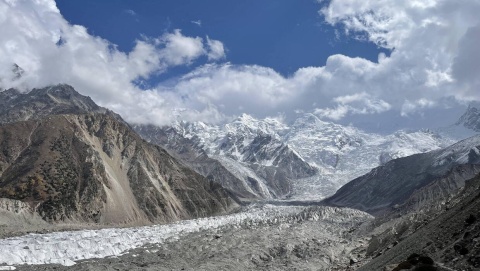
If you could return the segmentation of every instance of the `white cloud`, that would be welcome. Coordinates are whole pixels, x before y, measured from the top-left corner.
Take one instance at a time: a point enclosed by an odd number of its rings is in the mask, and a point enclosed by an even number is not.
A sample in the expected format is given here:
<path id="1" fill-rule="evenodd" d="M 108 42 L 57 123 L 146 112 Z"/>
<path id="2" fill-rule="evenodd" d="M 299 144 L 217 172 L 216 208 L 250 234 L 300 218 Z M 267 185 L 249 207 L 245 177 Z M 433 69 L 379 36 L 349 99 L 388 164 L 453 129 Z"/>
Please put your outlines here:
<path id="1" fill-rule="evenodd" d="M 419 110 L 427 108 L 431 108 L 435 106 L 436 104 L 435 102 L 424 98 L 420 99 L 412 102 L 413 101 L 406 100 L 403 104 L 401 110 L 401 115 L 403 116 L 407 116 Z"/>
<path id="2" fill-rule="evenodd" d="M 385 101 L 371 97 L 370 95 L 365 92 L 360 92 L 352 95 L 338 96 L 332 100 L 337 104 L 334 108 L 318 108 L 313 111 L 320 117 L 335 120 L 339 120 L 345 117 L 349 114 L 365 115 L 368 114 L 377 114 L 385 112 L 391 109 L 391 105 Z"/>
<path id="3" fill-rule="evenodd" d="M 191 21 L 192 24 L 195 24 L 201 27 L 202 23 L 201 20 L 196 20 L 198 21 Z"/>
<path id="4" fill-rule="evenodd" d="M 77 25 L 71 25 L 62 17 L 53 0 L 30 1 L 24 0 L 8 1 L 0 0 L 0 35 L 2 39 L 0 46 L 0 88 L 16 87 L 26 89 L 60 83 L 67 83 L 72 85 L 82 94 L 91 96 L 97 103 L 115 110 L 128 120 L 141 122 L 164 123 L 169 121 L 175 108 L 184 106 L 183 98 L 172 93 L 164 93 L 155 89 L 144 91 L 140 89 L 132 82 L 139 78 L 147 78 L 155 73 L 161 73 L 173 66 L 188 65 L 200 57 L 220 57 L 221 42 L 213 40 L 184 36 L 179 29 L 156 38 L 146 38 L 137 41 L 131 52 L 121 52 L 113 44 L 102 38 L 90 35 L 85 27 Z M 14 62 L 25 70 L 23 77 L 15 81 L 11 69 Z M 201 116 L 210 117 L 215 113 L 212 108 L 199 112 L 192 110 L 190 115 L 197 113 Z"/>
<path id="5" fill-rule="evenodd" d="M 137 16 L 137 14 L 134 10 L 130 9 L 126 9 L 125 11 L 124 9 L 124 12 L 132 16 Z"/>
<path id="6" fill-rule="evenodd" d="M 177 65 L 188 64 L 199 57 L 206 54 L 205 49 L 203 45 L 203 39 L 199 37 L 194 38 L 190 37 L 183 36 L 180 30 L 176 29 L 173 33 L 169 33 L 155 40 L 156 45 L 163 47 L 158 53 L 166 65 Z"/>
<path id="7" fill-rule="evenodd" d="M 69 25 L 63 18 L 52 0 L 32 1 L 22 0 L 10 1 L 0 0 L 0 35 L 2 39 L 0 46 L 0 72 L 4 78 L 13 63 L 17 63 L 26 71 L 21 80 L 3 80 L 4 86 L 39 86 L 62 82 L 69 83 L 82 93 L 91 96 L 97 102 L 118 112 L 128 120 L 138 122 L 166 123 L 176 116 L 191 120 L 218 121 L 245 112 L 259 117 L 276 115 L 283 112 L 287 115 L 297 112 L 314 112 L 323 117 L 338 120 L 355 116 L 379 116 L 383 113 L 402 115 L 407 118 L 423 111 L 454 104 L 452 96 L 459 101 L 480 100 L 480 61 L 477 47 L 480 42 L 480 1 L 432 0 L 389 1 L 385 0 L 332 0 L 321 12 L 329 24 L 343 26 L 347 34 L 392 50 L 391 55 L 379 54 L 377 62 L 340 55 L 329 56 L 324 67 L 304 67 L 286 78 L 271 68 L 252 65 L 235 65 L 228 63 L 205 64 L 173 82 L 145 91 L 139 89 L 131 81 L 167 71 L 171 66 L 190 65 L 200 58 L 216 61 L 225 59 L 225 47 L 221 41 L 205 38 L 184 36 L 179 29 L 155 38 L 138 40 L 131 52 L 121 52 L 106 40 L 90 35 L 84 27 Z M 61 46 L 56 45 L 60 38 L 64 41 Z"/>
<path id="8" fill-rule="evenodd" d="M 210 39 L 207 35 L 207 44 L 209 48 L 208 55 L 208 59 L 211 60 L 220 60 L 225 58 L 225 51 L 224 46 L 222 42 L 217 40 L 214 40 Z"/>
<path id="9" fill-rule="evenodd" d="M 476 79 L 480 67 L 479 54 L 475 52 L 480 40 L 480 19 L 478 15 L 480 11 L 480 1 L 451 1 L 440 0 L 418 1 L 384 1 L 368 0 L 364 1 L 344 0 L 333 0 L 328 6 L 321 10 L 327 21 L 332 24 L 342 24 L 350 31 L 362 32 L 371 41 L 382 47 L 395 49 L 389 58 L 383 58 L 377 66 L 377 72 L 369 74 L 385 89 L 383 92 L 415 107 L 421 105 L 407 101 L 414 100 L 429 99 L 438 100 L 445 97 L 453 96 L 461 100 L 480 100 L 480 93 Z M 386 77 L 380 78 L 375 76 L 381 73 Z M 393 89 L 388 92 L 387 88 Z"/>

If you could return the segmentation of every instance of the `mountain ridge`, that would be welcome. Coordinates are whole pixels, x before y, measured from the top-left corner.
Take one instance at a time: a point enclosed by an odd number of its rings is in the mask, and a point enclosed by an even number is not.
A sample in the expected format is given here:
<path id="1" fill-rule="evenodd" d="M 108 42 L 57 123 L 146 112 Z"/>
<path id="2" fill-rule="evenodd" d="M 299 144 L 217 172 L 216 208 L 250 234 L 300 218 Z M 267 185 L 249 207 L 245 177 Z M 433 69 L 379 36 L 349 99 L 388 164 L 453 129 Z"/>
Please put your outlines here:
<path id="1" fill-rule="evenodd" d="M 458 126 L 463 126 L 468 129 L 472 130 L 476 132 L 480 132 L 480 111 L 479 107 L 470 104 L 467 109 L 465 113 L 460 117 L 456 124 Z"/>
<path id="2" fill-rule="evenodd" d="M 421 188 L 445 174 L 451 169 L 457 165 L 466 164 L 480 164 L 480 134 L 459 142 L 443 149 L 396 159 L 374 169 L 367 174 L 353 180 L 341 188 L 332 196 L 326 199 L 324 202 L 336 206 L 342 206 L 356 208 L 367 212 L 379 214 L 394 207 L 396 204 L 403 204 L 408 197 L 416 190 Z"/>
<path id="3" fill-rule="evenodd" d="M 284 199 L 295 200 L 319 200 L 331 195 L 342 185 L 355 178 L 367 173 L 372 169 L 393 159 L 445 147 L 453 143 L 452 139 L 441 136 L 429 130 L 415 131 L 399 131 L 393 134 L 384 136 L 365 132 L 352 126 L 345 126 L 321 120 L 313 114 L 306 113 L 299 116 L 292 124 L 288 125 L 279 119 L 273 118 L 257 119 L 247 114 L 243 114 L 232 121 L 221 125 L 213 125 L 202 122 L 175 121 L 171 126 L 158 127 L 169 134 L 166 138 L 171 141 L 187 141 L 190 146 L 203 153 L 211 159 L 219 161 L 226 170 L 231 172 L 241 183 L 241 192 L 250 191 L 257 197 L 269 199 L 279 197 L 276 192 L 271 196 L 266 192 L 269 188 L 268 176 L 262 168 L 283 167 L 288 172 L 287 193 L 282 193 Z M 173 153 L 181 152 L 183 148 L 164 142 L 156 142 Z M 153 131 L 147 133 L 139 131 L 143 125 L 133 125 L 137 131 L 149 141 L 156 137 Z M 297 167 L 302 169 L 299 175 L 294 172 Z M 280 163 L 284 157 L 284 164 Z"/>
<path id="4" fill-rule="evenodd" d="M 0 95 L 11 97 L 2 101 L 8 108 L 0 113 L 1 124 L 0 129 L 0 197 L 20 200 L 32 204 L 43 219 L 50 222 L 75 221 L 82 223 L 119 224 L 147 224 L 155 222 L 160 223 L 204 216 L 226 212 L 236 205 L 229 192 L 183 165 L 158 146 L 146 142 L 132 130 L 130 126 L 114 113 L 98 106 L 89 98 L 78 94 L 72 87 L 65 85 L 57 85 L 21 94 L 11 90 Z"/>

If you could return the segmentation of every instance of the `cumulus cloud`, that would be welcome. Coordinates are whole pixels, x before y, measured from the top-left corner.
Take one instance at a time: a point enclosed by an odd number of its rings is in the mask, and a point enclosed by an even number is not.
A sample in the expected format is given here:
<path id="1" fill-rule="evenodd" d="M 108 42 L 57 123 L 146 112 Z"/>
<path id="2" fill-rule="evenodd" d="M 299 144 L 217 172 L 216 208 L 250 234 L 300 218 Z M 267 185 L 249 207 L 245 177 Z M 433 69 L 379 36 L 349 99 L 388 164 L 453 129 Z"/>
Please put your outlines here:
<path id="1" fill-rule="evenodd" d="M 444 97 L 453 96 L 460 100 L 480 100 L 480 93 L 475 86 L 477 76 L 467 75 L 477 72 L 480 66 L 478 56 L 474 51 L 475 46 L 480 40 L 480 34 L 478 30 L 480 19 L 477 14 L 480 10 L 480 1 L 449 1 L 439 0 L 419 1 L 415 0 L 407 1 L 374 1 L 334 0 L 319 12 L 325 16 L 327 22 L 333 25 L 342 24 L 347 30 L 362 33 L 370 41 L 375 43 L 379 46 L 392 49 L 394 53 L 388 58 L 383 58 L 378 65 L 378 72 L 369 75 L 377 80 L 376 75 L 384 74 L 384 80 L 379 81 L 379 85 L 388 90 L 388 84 L 393 83 L 393 91 L 384 90 L 385 93 L 392 94 L 402 102 L 423 108 L 421 103 L 408 103 L 412 100 L 431 99 L 437 100 Z"/>
<path id="2" fill-rule="evenodd" d="M 346 31 L 346 35 L 352 36 L 391 50 L 390 55 L 380 54 L 377 62 L 340 55 L 331 55 L 323 67 L 305 67 L 288 76 L 283 76 L 271 68 L 252 65 L 237 65 L 219 62 L 226 59 L 224 45 L 221 41 L 199 37 L 187 37 L 178 30 L 156 37 L 138 40 L 131 52 L 122 52 L 106 40 L 90 35 L 84 27 L 70 24 L 63 19 L 53 0 L 32 1 L 20 0 L 10 1 L 0 0 L 0 33 L 3 41 L 0 45 L 0 71 L 4 78 L 13 63 L 17 63 L 26 71 L 20 80 L 3 79 L 3 87 L 20 86 L 38 86 L 63 82 L 71 84 L 82 93 L 93 97 L 95 101 L 118 112 L 128 120 L 135 122 L 164 124 L 176 117 L 192 120 L 216 122 L 245 112 L 261 117 L 298 112 L 314 112 L 321 117 L 336 120 L 347 119 L 353 116 L 378 116 L 387 112 L 406 118 L 424 111 L 465 101 L 480 100 L 480 58 L 476 48 L 480 41 L 480 1 L 432 0 L 389 1 L 383 0 L 332 0 L 319 11 L 327 23 Z M 202 58 L 214 62 L 201 65 L 188 74 L 148 90 L 140 90 L 132 81 L 167 71 L 171 66 L 192 65 Z"/>
<path id="3" fill-rule="evenodd" d="M 203 43 L 203 39 L 199 37 L 194 38 L 190 37 L 183 36 L 180 30 L 176 29 L 173 33 L 169 33 L 155 40 L 155 44 L 163 47 L 158 53 L 159 57 L 162 58 L 164 65 L 170 66 L 173 65 L 181 65 L 186 63 L 190 63 L 194 60 L 206 53 Z"/>
<path id="4" fill-rule="evenodd" d="M 339 96 L 333 99 L 336 104 L 335 108 L 315 108 L 314 113 L 320 117 L 335 120 L 339 120 L 350 114 L 366 115 L 367 114 L 377 114 L 385 112 L 391 109 L 391 105 L 385 101 L 371 97 L 367 92 L 363 92 L 354 94 L 351 95 Z"/>
<path id="5" fill-rule="evenodd" d="M 349 35 L 391 50 L 390 55 L 380 54 L 376 63 L 359 57 L 353 58 L 342 55 L 333 55 L 328 58 L 325 67 L 307 67 L 300 69 L 289 77 L 285 77 L 268 68 L 253 66 L 216 65 L 201 69 L 190 76 L 186 76 L 178 84 L 175 91 L 189 93 L 189 98 L 195 104 L 214 103 L 224 114 L 237 114 L 240 107 L 248 112 L 259 115 L 274 114 L 278 112 L 313 111 L 322 117 L 337 120 L 353 115 L 378 115 L 388 111 L 395 111 L 398 116 L 408 117 L 426 110 L 452 106 L 451 97 L 455 97 L 457 105 L 473 100 L 480 100 L 479 77 L 480 62 L 475 51 L 480 39 L 479 23 L 480 1 L 447 1 L 441 0 L 419 1 L 379 1 L 333 0 L 319 12 L 325 17 L 326 22 L 334 26 L 341 26 Z"/>
<path id="6" fill-rule="evenodd" d="M 153 89 L 144 91 L 138 88 L 133 82 L 140 78 L 147 78 L 154 74 L 164 72 L 173 66 L 188 65 L 201 57 L 210 58 L 213 52 L 213 56 L 219 58 L 223 44 L 215 40 L 184 36 L 179 29 L 158 37 L 137 40 L 133 49 L 129 52 L 119 51 L 115 45 L 104 39 L 90 35 L 85 27 L 78 25 L 70 25 L 62 16 L 53 0 L 30 1 L 24 0 L 7 1 L 0 0 L 0 35 L 2 39 L 0 46 L 0 88 L 14 87 L 27 90 L 32 88 L 61 83 L 71 84 L 82 94 L 91 96 L 95 101 L 118 112 L 128 120 L 139 122 L 162 123 L 168 122 L 175 108 L 182 108 L 184 104 L 180 96 Z M 20 79 L 16 78 L 12 72 L 14 62 L 26 71 Z M 195 112 L 202 116 L 212 115 L 212 109 L 207 109 L 202 112 Z"/>

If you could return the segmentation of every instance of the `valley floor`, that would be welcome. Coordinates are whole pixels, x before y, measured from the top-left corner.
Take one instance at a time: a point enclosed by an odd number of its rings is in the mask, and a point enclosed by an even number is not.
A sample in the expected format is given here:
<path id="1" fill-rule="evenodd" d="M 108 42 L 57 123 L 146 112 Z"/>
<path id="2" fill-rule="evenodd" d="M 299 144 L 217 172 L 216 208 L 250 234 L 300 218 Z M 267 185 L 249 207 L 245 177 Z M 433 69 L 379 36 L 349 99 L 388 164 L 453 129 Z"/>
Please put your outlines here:
<path id="1" fill-rule="evenodd" d="M 0 246 L 3 252 L 0 256 L 0 264 L 14 266 L 18 270 L 205 270 L 346 270 L 350 265 L 350 259 L 359 258 L 365 253 L 368 240 L 362 237 L 361 223 L 372 220 L 371 215 L 355 210 L 326 207 L 290 206 L 276 206 L 268 204 L 257 204 L 245 208 L 240 212 L 230 215 L 185 221 L 166 225 L 118 229 L 90 230 L 41 234 L 33 234 L 0 240 Z"/>

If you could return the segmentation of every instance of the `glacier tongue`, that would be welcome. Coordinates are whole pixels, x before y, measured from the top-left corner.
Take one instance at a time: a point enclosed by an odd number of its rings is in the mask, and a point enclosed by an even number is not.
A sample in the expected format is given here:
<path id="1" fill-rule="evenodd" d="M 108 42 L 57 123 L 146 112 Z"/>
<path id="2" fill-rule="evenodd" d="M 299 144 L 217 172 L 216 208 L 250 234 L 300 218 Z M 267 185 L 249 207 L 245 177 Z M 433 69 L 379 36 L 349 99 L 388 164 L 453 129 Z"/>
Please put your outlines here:
<path id="1" fill-rule="evenodd" d="M 229 215 L 191 220 L 187 220 L 165 225 L 161 225 L 132 228 L 115 228 L 96 230 L 71 231 L 42 234 L 30 234 L 25 236 L 9 238 L 0 240 L 2 251 L 0 255 L 0 264 L 8 265 L 33 264 L 59 264 L 69 266 L 82 259 L 101 258 L 120 255 L 131 249 L 140 247 L 150 243 L 160 244 L 177 239 L 190 233 L 199 232 L 207 230 L 220 230 L 229 228 L 250 227 L 261 225 L 277 225 L 283 223 L 299 223 L 303 221 L 318 221 L 318 223 L 334 224 L 347 228 L 358 222 L 372 218 L 368 214 L 354 210 L 325 207 L 305 207 L 262 205 L 257 204 L 248 207 L 242 212 Z"/>

